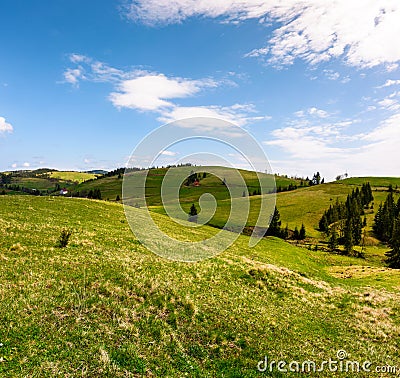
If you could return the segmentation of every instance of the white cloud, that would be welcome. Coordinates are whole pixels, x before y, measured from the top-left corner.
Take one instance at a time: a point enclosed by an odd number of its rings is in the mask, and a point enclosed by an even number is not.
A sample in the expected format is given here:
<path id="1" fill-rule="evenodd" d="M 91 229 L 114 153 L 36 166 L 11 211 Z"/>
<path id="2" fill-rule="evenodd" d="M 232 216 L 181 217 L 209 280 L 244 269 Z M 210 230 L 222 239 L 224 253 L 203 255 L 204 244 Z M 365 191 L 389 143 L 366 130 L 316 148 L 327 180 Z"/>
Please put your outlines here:
<path id="1" fill-rule="evenodd" d="M 118 91 L 110 94 L 110 99 L 114 106 L 119 107 L 133 108 L 141 110 L 148 110 L 152 111 L 167 107 L 173 106 L 173 104 L 167 100 L 192 96 L 199 92 L 203 87 L 215 87 L 216 83 L 210 79 L 200 80 L 193 80 L 178 78 L 169 78 L 162 74 L 148 74 L 137 78 L 123 81 L 117 87 Z"/>
<path id="2" fill-rule="evenodd" d="M 293 174 L 308 175 L 316 169 L 316 164 L 326 177 L 331 179 L 344 170 L 348 170 L 350 174 L 356 171 L 358 176 L 377 175 L 398 175 L 398 162 L 400 158 L 400 113 L 397 108 L 397 112 L 380 122 L 379 126 L 367 132 L 350 135 L 348 128 L 355 124 L 362 124 L 360 119 L 338 121 L 330 123 L 324 118 L 320 123 L 314 124 L 312 119 L 305 119 L 297 117 L 287 123 L 288 125 L 272 131 L 270 140 L 265 140 L 263 144 L 270 147 L 276 147 L 284 151 L 288 159 L 273 162 L 275 171 Z M 292 164 L 294 159 L 297 164 Z"/>
<path id="3" fill-rule="evenodd" d="M 180 106 L 176 106 L 165 110 L 158 119 L 162 122 L 166 123 L 176 121 L 187 118 L 202 117 L 214 118 L 219 119 L 241 126 L 245 125 L 252 121 L 267 120 L 271 118 L 267 116 L 254 116 L 251 114 L 255 112 L 253 104 L 247 105 L 235 104 L 231 106 L 190 106 L 186 107 Z"/>
<path id="4" fill-rule="evenodd" d="M 258 57 L 267 55 L 269 51 L 269 47 L 265 47 L 263 48 L 255 49 L 251 51 L 250 52 L 245 54 L 244 57 Z"/>
<path id="5" fill-rule="evenodd" d="M 75 69 L 68 68 L 63 74 L 65 82 L 69 83 L 75 86 L 77 86 L 79 82 L 79 80 L 84 78 L 84 76 L 82 68 L 73 68 Z"/>
<path id="6" fill-rule="evenodd" d="M 164 150 L 163 152 L 162 150 L 160 154 L 166 156 L 170 156 L 172 157 L 177 155 L 177 153 L 172 151 Z"/>
<path id="7" fill-rule="evenodd" d="M 17 168 L 17 164 L 15 163 L 14 163 L 10 166 L 13 168 Z"/>
<path id="8" fill-rule="evenodd" d="M 76 65 L 76 67 L 66 69 L 63 74 L 64 78 L 64 82 L 69 83 L 75 86 L 79 86 L 79 81 L 108 82 L 117 82 L 123 79 L 128 79 L 139 75 L 143 72 L 139 70 L 125 72 L 109 66 L 105 63 L 94 60 L 88 56 L 77 54 L 70 54 L 68 57 L 70 62 Z"/>
<path id="9" fill-rule="evenodd" d="M 123 71 L 88 57 L 75 54 L 69 56 L 71 63 L 78 64 L 76 68 L 68 68 L 64 73 L 65 80 L 78 87 L 80 80 L 95 82 L 113 83 L 114 89 L 108 97 L 115 107 L 134 109 L 141 111 L 149 111 L 158 113 L 158 120 L 162 122 L 171 122 L 185 118 L 200 117 L 211 117 L 221 119 L 242 126 L 252 121 L 268 120 L 272 117 L 258 115 L 253 104 L 234 104 L 230 106 L 207 105 L 181 106 L 176 100 L 194 97 L 204 90 L 223 85 L 233 86 L 232 80 L 223 79 L 219 81 L 209 78 L 195 79 L 176 77 L 169 77 L 161 73 L 139 70 Z"/>
<path id="10" fill-rule="evenodd" d="M 311 115 L 314 115 L 321 118 L 325 118 L 329 116 L 328 112 L 325 111 L 317 108 L 315 107 L 313 107 L 308 109 L 308 113 Z"/>
<path id="11" fill-rule="evenodd" d="M 3 117 L 0 117 L 0 134 L 8 133 L 12 133 L 13 131 L 13 126 L 9 123 L 5 121 L 7 120 Z"/>
<path id="12" fill-rule="evenodd" d="M 324 69 L 323 72 L 328 79 L 331 80 L 338 80 L 340 77 L 340 73 L 332 70 Z"/>
<path id="13" fill-rule="evenodd" d="M 305 110 L 296 111 L 294 114 L 296 117 L 302 118 L 307 116 L 308 115 L 314 116 L 320 118 L 327 118 L 330 114 L 326 111 L 315 107 L 311 107 Z"/>
<path id="14" fill-rule="evenodd" d="M 73 54 L 75 53 L 69 55 L 69 57 L 70 61 L 74 63 L 88 62 L 91 60 L 87 56 L 79 54 Z"/>
<path id="15" fill-rule="evenodd" d="M 380 107 L 382 109 L 394 111 L 400 109 L 400 105 L 398 100 L 394 98 L 397 94 L 398 93 L 394 93 L 394 96 L 393 94 L 388 96 L 382 100 L 378 101 L 377 103 Z"/>
<path id="16" fill-rule="evenodd" d="M 134 0 L 124 7 L 124 11 L 128 18 L 152 25 L 163 23 L 179 23 L 190 17 L 203 16 L 236 23 L 248 19 L 258 19 L 262 22 L 275 21 L 277 25 L 267 45 L 250 52 L 247 56 L 257 56 L 269 54 L 269 60 L 272 64 L 281 65 L 292 64 L 296 58 L 300 58 L 311 64 L 327 61 L 339 57 L 352 66 L 367 68 L 383 64 L 389 72 L 397 67 L 397 63 L 400 59 L 400 44 L 393 43 L 393 39 L 400 34 L 400 3 L 396 0 L 368 0 L 360 1 L 338 0 L 327 1 L 319 0 L 288 0 L 279 2 L 274 0 L 174 0 Z"/>
<path id="17" fill-rule="evenodd" d="M 378 88 L 382 88 L 389 87 L 395 85 L 400 85 L 400 80 L 392 80 L 391 79 L 387 80 L 383 85 L 376 87 Z"/>
<path id="18" fill-rule="evenodd" d="M 30 163 L 28 162 L 24 162 L 23 165 L 23 167 L 27 167 L 26 168 L 30 167 Z"/>

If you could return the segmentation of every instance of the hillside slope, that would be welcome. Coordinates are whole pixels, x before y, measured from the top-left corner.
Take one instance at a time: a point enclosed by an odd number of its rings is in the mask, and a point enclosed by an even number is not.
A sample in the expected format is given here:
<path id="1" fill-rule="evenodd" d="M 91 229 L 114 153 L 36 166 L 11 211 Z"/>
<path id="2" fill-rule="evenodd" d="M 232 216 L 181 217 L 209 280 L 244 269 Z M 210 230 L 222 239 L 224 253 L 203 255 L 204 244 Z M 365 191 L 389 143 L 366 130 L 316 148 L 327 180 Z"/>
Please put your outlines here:
<path id="1" fill-rule="evenodd" d="M 180 192 L 182 203 L 190 203 L 197 200 L 203 193 L 210 192 L 214 194 L 218 200 L 229 199 L 229 193 L 222 183 L 220 179 L 212 175 L 208 175 L 204 178 L 200 178 L 200 187 L 187 186 L 183 186 Z M 99 188 L 104 199 L 115 200 L 118 195 L 122 199 L 122 188 L 123 176 L 114 175 L 116 176 L 106 177 L 97 180 L 84 182 L 74 188 L 75 191 L 83 192 L 87 192 L 92 189 Z M 161 197 L 161 185 L 168 168 L 155 168 L 149 170 L 129 173 L 128 175 L 140 175 L 147 174 L 146 187 L 146 192 L 147 202 L 149 206 L 156 206 L 162 204 Z M 239 170 L 246 183 L 248 191 L 252 194 L 255 191 L 259 190 L 260 186 L 258 181 L 256 172 L 243 170 Z M 280 176 L 275 176 L 276 187 L 288 187 L 290 184 L 299 186 L 302 180 L 293 179 Z M 230 168 L 219 167 L 221 174 L 229 181 L 230 174 L 237 171 Z M 187 169 L 187 175 L 195 168 L 189 166 Z M 271 176 L 261 173 L 259 174 L 264 177 L 269 177 Z M 241 189 L 238 196 L 241 196 L 244 188 Z M 174 168 L 169 169 L 174 170 Z"/>
<path id="2" fill-rule="evenodd" d="M 145 249 L 130 231 L 121 206 L 110 202 L 80 199 L 21 196 L 2 196 L 0 201 L 0 295 L 2 303 L 0 341 L 0 373 L 1 377 L 50 376 L 124 377 L 129 375 L 167 377 L 258 377 L 257 363 L 267 355 L 272 360 L 298 361 L 335 359 L 338 349 L 346 350 L 351 360 L 372 361 L 372 370 L 378 365 L 400 365 L 398 350 L 400 330 L 399 307 L 399 272 L 384 268 L 373 262 L 300 249 L 274 238 L 263 239 L 255 248 L 249 249 L 247 236 L 240 236 L 236 243 L 217 257 L 193 264 L 179 263 L 161 259 Z M 73 229 L 70 245 L 63 249 L 53 247 L 64 226 Z M 163 216 L 153 215 L 184 238 L 191 237 L 182 228 Z M 206 237 L 216 230 L 203 227 L 196 232 Z M 344 376 L 324 370 L 318 377 Z M 363 373 L 345 376 L 368 376 Z M 271 376 L 283 376 L 276 371 Z"/>

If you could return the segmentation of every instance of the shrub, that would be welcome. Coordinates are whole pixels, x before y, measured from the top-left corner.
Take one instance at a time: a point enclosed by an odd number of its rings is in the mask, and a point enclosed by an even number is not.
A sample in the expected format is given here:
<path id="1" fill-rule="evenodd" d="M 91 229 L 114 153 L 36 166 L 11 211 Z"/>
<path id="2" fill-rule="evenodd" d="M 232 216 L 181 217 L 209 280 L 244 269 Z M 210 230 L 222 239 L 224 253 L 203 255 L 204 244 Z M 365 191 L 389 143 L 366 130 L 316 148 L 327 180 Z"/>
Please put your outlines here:
<path id="1" fill-rule="evenodd" d="M 57 243 L 56 246 L 56 247 L 60 248 L 64 248 L 68 245 L 70 237 L 72 233 L 73 232 L 69 229 L 64 228 L 62 230 Z"/>

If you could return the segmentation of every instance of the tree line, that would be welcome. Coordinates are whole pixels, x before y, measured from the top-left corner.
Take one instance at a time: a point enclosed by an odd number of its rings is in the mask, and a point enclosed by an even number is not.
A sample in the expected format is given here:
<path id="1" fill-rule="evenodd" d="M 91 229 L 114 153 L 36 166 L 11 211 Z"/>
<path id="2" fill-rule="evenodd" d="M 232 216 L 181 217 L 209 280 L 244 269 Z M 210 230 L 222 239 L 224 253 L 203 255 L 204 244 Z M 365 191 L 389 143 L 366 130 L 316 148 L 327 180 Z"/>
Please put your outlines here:
<path id="1" fill-rule="evenodd" d="M 345 202 L 341 202 L 337 199 L 336 203 L 332 205 L 323 214 L 319 222 L 319 229 L 324 232 L 330 237 L 329 241 L 329 245 L 332 250 L 336 249 L 339 244 L 343 244 L 345 248 L 345 253 L 350 254 L 354 252 L 353 249 L 355 245 L 360 245 L 362 238 L 362 230 L 366 225 L 366 218 L 362 221 L 361 217 L 365 214 L 365 211 L 373 200 L 371 185 L 367 183 L 362 185 L 361 190 L 358 187 L 348 195 Z"/>
<path id="2" fill-rule="evenodd" d="M 390 186 L 388 195 L 384 203 L 380 205 L 374 219 L 373 231 L 378 239 L 388 244 L 391 249 L 390 251 L 386 253 L 388 266 L 394 268 L 400 268 L 400 197 L 397 202 L 395 202 L 392 185 Z"/>

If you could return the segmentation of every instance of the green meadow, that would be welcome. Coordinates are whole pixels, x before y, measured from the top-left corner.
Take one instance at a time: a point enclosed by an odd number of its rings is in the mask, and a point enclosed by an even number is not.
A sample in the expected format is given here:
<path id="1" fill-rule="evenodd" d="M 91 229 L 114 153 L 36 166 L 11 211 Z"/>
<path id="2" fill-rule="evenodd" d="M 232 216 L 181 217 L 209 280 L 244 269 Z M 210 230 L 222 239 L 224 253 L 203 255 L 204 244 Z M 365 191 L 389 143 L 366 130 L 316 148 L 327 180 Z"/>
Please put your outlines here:
<path id="1" fill-rule="evenodd" d="M 319 361 L 336 358 L 337 349 L 344 349 L 352 360 L 371 361 L 373 367 L 380 365 L 400 365 L 399 271 L 385 268 L 381 249 L 367 254 L 365 260 L 299 248 L 276 238 L 264 238 L 255 248 L 248 248 L 248 236 L 240 236 L 230 248 L 216 257 L 192 264 L 169 261 L 152 254 L 135 237 L 128 225 L 121 205 L 116 203 L 74 198 L 18 196 L 1 196 L 0 202 L 0 297 L 2 302 L 0 337 L 0 377 L 52 377 L 56 376 L 111 377 L 223 377 L 298 376 L 298 373 L 259 373 L 256 364 L 266 356 L 271 360 L 301 361 L 305 359 Z M 176 238 L 208 238 L 216 230 L 203 225 L 193 234 L 163 215 L 153 214 Z M 66 228 L 73 232 L 67 248 L 56 248 L 61 231 Z M 343 374 L 326 371 L 317 374 L 321 377 L 343 376 Z M 143 209 L 131 209 L 139 215 Z M 369 376 L 366 372 L 353 376 Z"/>
<path id="2" fill-rule="evenodd" d="M 210 192 L 214 195 L 217 200 L 229 199 L 230 195 L 226 187 L 222 185 L 222 180 L 214 175 L 207 174 L 205 178 L 200 178 L 200 187 L 187 186 L 182 185 L 180 192 L 180 199 L 182 203 L 190 203 L 199 199 L 202 194 Z M 123 177 L 116 176 L 106 177 L 92 181 L 87 181 L 75 186 L 73 190 L 82 192 L 97 188 L 101 190 L 103 199 L 115 200 L 118 195 L 122 199 L 122 189 Z M 155 168 L 153 169 L 128 173 L 127 177 L 147 174 L 146 185 L 146 195 L 147 205 L 152 206 L 162 205 L 161 194 L 161 185 L 168 169 L 166 168 Z M 256 173 L 251 171 L 242 170 L 238 170 L 245 181 L 246 187 L 244 185 L 238 192 L 238 196 L 242 195 L 243 190 L 248 190 L 250 194 L 260 189 L 259 181 Z M 288 187 L 290 184 L 299 186 L 301 180 L 279 176 L 274 177 L 277 187 Z M 219 169 L 222 177 L 228 179 L 237 171 L 229 168 Z M 260 173 L 260 176 L 266 179 L 270 179 L 273 176 Z M 189 174 L 196 167 L 187 167 L 187 174 Z M 171 168 L 172 172 L 175 169 Z"/>

